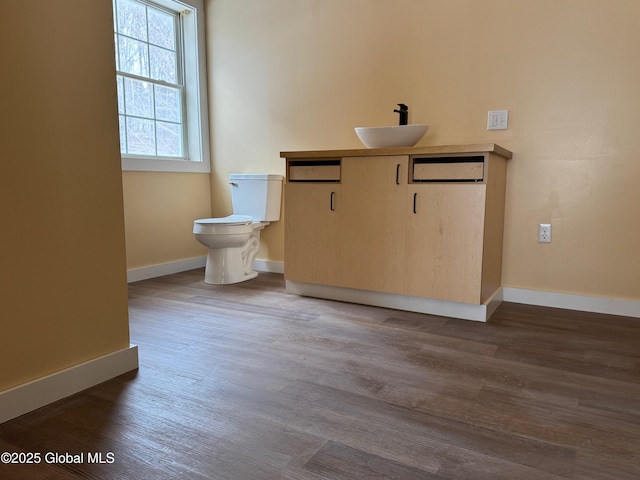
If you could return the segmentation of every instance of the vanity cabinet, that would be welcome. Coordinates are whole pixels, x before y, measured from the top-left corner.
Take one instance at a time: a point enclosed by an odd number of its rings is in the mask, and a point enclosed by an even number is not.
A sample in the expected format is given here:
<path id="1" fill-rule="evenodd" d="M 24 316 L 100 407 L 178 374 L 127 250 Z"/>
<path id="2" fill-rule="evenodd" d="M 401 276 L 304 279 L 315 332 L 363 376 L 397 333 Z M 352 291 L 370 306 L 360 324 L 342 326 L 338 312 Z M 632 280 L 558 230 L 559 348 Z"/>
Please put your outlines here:
<path id="1" fill-rule="evenodd" d="M 499 303 L 501 288 L 502 251 L 506 163 L 512 153 L 494 144 L 482 145 L 280 153 L 287 161 L 287 181 L 285 185 L 285 277 L 292 292 L 325 297 L 456 316 L 455 304 L 485 306 L 495 304 L 478 318 L 461 313 L 460 318 L 485 320 Z M 342 289 L 305 288 L 306 284 Z"/>

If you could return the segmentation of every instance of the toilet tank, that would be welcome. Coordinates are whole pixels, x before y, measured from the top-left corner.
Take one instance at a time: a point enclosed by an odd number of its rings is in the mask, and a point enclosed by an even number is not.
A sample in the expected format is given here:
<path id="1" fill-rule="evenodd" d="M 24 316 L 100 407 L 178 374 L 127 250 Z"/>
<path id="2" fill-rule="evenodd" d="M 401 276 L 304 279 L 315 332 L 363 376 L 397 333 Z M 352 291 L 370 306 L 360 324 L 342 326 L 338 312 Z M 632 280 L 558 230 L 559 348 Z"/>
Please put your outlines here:
<path id="1" fill-rule="evenodd" d="M 254 222 L 263 221 L 271 222 L 280 220 L 280 212 L 283 176 L 275 174 L 231 174 L 230 177 L 233 211 L 234 214 L 246 215 L 251 215 Z"/>

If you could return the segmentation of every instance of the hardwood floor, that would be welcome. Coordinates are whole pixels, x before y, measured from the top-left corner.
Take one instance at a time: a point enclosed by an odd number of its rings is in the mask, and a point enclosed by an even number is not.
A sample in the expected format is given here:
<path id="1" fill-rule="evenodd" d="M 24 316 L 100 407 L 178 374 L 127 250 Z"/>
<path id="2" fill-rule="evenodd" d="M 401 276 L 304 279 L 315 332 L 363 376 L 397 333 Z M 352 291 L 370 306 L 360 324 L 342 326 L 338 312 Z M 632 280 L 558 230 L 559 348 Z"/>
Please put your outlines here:
<path id="1" fill-rule="evenodd" d="M 636 319 L 504 303 L 487 324 L 287 295 L 281 274 L 263 274 L 249 282 L 228 286 L 205 286 L 202 269 L 130 284 L 131 340 L 139 346 L 140 371 L 122 376 L 44 408 L 0 425 L 0 452 L 40 452 L 40 465 L 0 464 L 0 479 L 142 479 L 319 480 L 323 479 L 620 480 L 640 478 L 640 320 Z M 47 453 L 85 454 L 81 463 L 47 463 Z M 88 463 L 88 454 L 101 453 L 104 463 Z"/>

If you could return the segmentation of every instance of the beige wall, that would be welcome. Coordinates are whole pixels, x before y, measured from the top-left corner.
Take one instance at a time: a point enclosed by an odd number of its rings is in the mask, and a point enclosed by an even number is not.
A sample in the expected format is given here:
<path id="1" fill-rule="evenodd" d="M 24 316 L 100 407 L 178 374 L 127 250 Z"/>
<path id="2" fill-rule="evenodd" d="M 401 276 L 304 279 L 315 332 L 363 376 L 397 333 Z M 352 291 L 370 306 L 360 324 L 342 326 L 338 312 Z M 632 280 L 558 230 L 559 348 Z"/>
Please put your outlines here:
<path id="1" fill-rule="evenodd" d="M 495 142 L 515 152 L 509 167 L 503 279 L 505 286 L 640 300 L 640 188 L 640 144 L 637 140 L 640 123 L 640 63 L 638 59 L 640 4 L 637 0 L 394 0 L 208 0 L 207 11 L 214 170 L 212 176 L 213 214 L 223 214 L 230 209 L 225 179 L 229 172 L 284 172 L 280 150 L 360 148 L 353 126 L 394 124 L 398 119 L 392 110 L 399 101 L 410 105 L 410 122 L 432 125 L 421 145 Z M 269 259 L 282 260 L 282 222 L 270 226 L 263 237 Z M 509 130 L 487 132 L 486 117 L 489 109 L 509 109 Z M 537 244 L 537 224 L 553 223 L 553 243 Z"/>
<path id="2" fill-rule="evenodd" d="M 0 391 L 129 346 L 122 188 L 119 154 L 113 42 L 110 0 L 61 0 L 54 2 L 22 0 L 2 3 L 4 20 L 0 35 L 2 110 L 0 130 L 2 153 L 0 188 Z"/>
<path id="3" fill-rule="evenodd" d="M 144 172 L 123 172 L 126 236 L 127 268 L 131 269 L 172 262 L 206 255 L 206 248 L 196 241 L 193 232 L 193 220 L 211 216 L 210 178 L 208 174 L 194 173 Z"/>

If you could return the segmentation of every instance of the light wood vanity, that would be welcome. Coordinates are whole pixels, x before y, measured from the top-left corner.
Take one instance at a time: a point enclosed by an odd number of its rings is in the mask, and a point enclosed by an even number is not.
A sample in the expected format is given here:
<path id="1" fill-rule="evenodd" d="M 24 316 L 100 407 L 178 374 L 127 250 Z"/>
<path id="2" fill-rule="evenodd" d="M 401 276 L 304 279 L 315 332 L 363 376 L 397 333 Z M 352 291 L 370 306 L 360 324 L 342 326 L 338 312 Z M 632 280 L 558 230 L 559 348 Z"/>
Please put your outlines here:
<path id="1" fill-rule="evenodd" d="M 285 232 L 285 276 L 288 291 L 292 293 L 482 321 L 486 321 L 502 300 L 501 277 L 506 164 L 512 153 L 496 144 L 470 145 L 374 149 L 280 152 L 287 162 L 284 204 Z"/>

